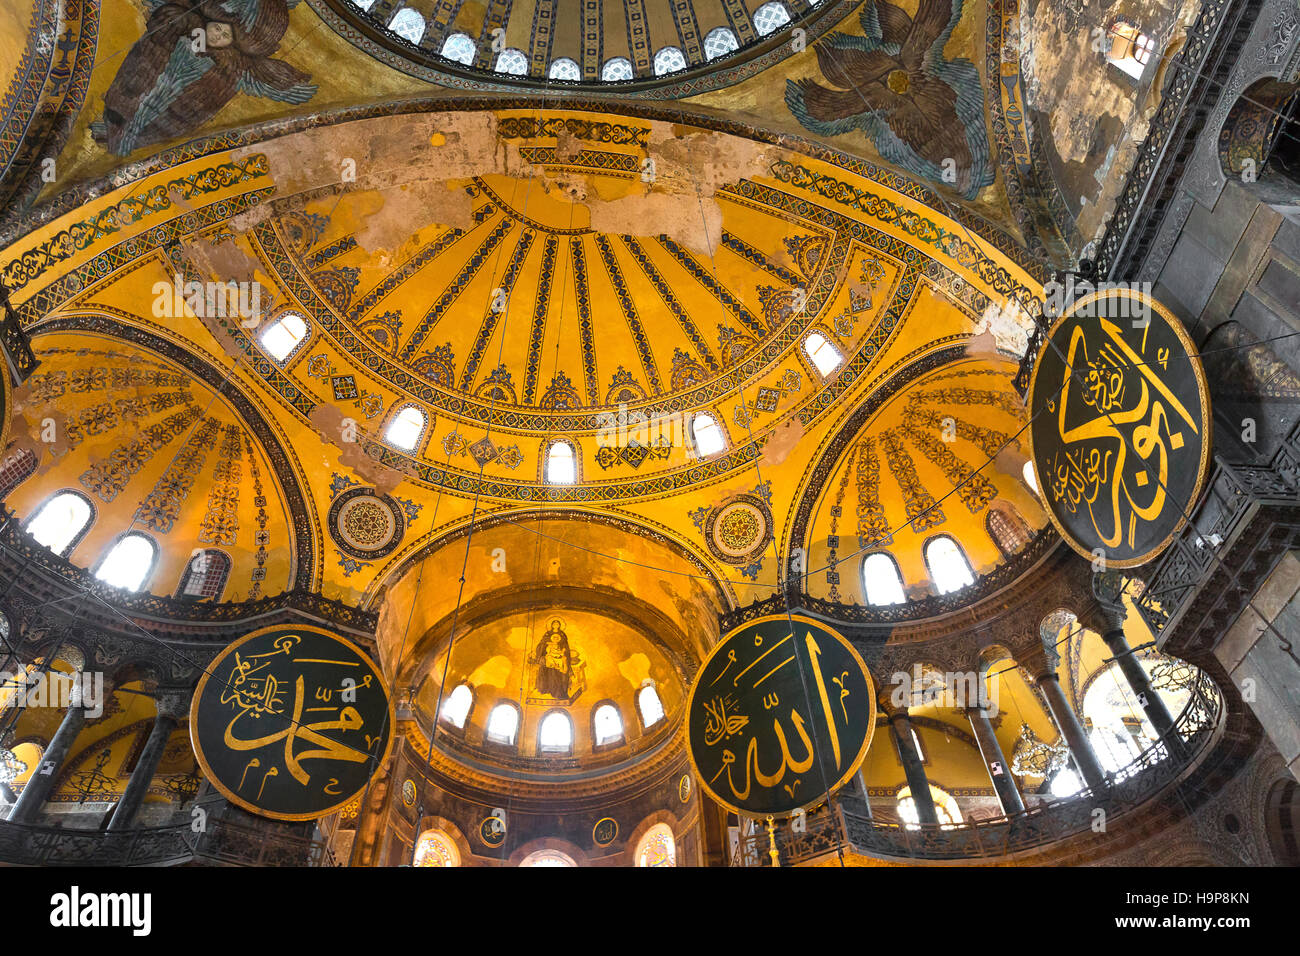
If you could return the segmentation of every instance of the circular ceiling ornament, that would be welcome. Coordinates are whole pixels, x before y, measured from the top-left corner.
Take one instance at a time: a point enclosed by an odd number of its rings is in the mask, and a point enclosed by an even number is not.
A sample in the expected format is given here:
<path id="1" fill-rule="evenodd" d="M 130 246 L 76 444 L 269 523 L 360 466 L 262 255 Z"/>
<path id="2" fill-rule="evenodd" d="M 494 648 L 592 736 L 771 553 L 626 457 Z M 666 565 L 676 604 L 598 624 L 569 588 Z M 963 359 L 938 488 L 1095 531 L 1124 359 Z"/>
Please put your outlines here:
<path id="1" fill-rule="evenodd" d="M 714 647 L 701 667 L 687 701 L 687 747 L 695 779 L 714 800 L 731 811 L 748 816 L 786 816 L 819 803 L 849 780 L 864 760 L 875 726 L 875 698 L 872 680 L 859 654 L 838 632 L 810 618 L 782 614 L 762 617 L 736 628 Z"/>
<path id="2" fill-rule="evenodd" d="M 1207 479 L 1212 442 L 1211 403 L 1204 369 L 1181 322 L 1149 294 L 1133 287 L 1102 288 L 1071 303 L 1051 328 L 1034 365 L 1029 390 L 1031 457 L 1038 485 L 1050 519 L 1067 543 L 1082 556 L 1118 569 L 1143 565 L 1161 553 L 1181 530 Z"/>
<path id="3" fill-rule="evenodd" d="M 405 518 L 402 506 L 389 495 L 377 496 L 371 488 L 351 488 L 338 496 L 331 506 L 328 517 L 328 526 L 332 539 L 341 550 L 352 557 L 369 559 L 383 557 L 394 551 L 400 544 L 405 532 Z"/>
<path id="4" fill-rule="evenodd" d="M 706 520 L 706 542 L 714 557 L 729 564 L 746 564 L 760 557 L 773 536 L 773 520 L 766 502 L 754 495 L 744 494 L 733 498 L 715 509 Z"/>
<path id="5" fill-rule="evenodd" d="M 205 776 L 228 800 L 253 813 L 278 820 L 313 820 L 340 810 L 361 794 L 375 769 L 386 761 L 393 742 L 394 711 L 387 685 L 374 663 L 353 643 L 324 629 L 303 625 L 277 625 L 255 631 L 225 647 L 199 680 L 190 707 L 190 733 L 193 750 Z"/>

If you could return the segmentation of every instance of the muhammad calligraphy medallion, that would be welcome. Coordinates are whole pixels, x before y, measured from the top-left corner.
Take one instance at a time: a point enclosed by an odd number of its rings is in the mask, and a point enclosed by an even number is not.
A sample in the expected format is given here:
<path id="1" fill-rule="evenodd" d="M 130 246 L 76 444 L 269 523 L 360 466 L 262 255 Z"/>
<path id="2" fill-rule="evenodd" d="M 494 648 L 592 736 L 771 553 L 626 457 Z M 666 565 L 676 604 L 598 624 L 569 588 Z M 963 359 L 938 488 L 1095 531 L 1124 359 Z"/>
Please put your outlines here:
<path id="1" fill-rule="evenodd" d="M 721 806 L 748 816 L 787 815 L 817 803 L 847 782 L 865 757 L 875 725 L 875 698 L 871 678 L 858 652 L 839 634 L 823 624 L 800 616 L 774 615 L 756 619 L 731 632 L 712 651 L 701 668 L 689 696 L 687 742 L 696 780 Z"/>
<path id="2" fill-rule="evenodd" d="M 1144 564 L 1159 554 L 1186 523 L 1186 514 L 1202 492 L 1208 471 L 1211 448 L 1211 407 L 1205 374 L 1194 346 L 1177 318 L 1149 296 L 1132 288 L 1114 288 L 1092 293 L 1072 304 L 1052 327 L 1032 373 L 1029 394 L 1033 467 L 1051 520 L 1068 544 L 1090 560 L 1102 556 L 1110 567 L 1126 568 Z"/>
<path id="3" fill-rule="evenodd" d="M 190 711 L 191 740 L 201 768 L 212 784 L 232 802 L 256 814 L 280 820 L 308 820 L 328 815 L 358 797 L 376 768 L 387 758 L 393 739 L 394 714 L 388 688 L 376 667 L 360 649 L 345 639 L 315 627 L 278 625 L 254 632 L 230 645 L 218 656 L 197 684 Z"/>

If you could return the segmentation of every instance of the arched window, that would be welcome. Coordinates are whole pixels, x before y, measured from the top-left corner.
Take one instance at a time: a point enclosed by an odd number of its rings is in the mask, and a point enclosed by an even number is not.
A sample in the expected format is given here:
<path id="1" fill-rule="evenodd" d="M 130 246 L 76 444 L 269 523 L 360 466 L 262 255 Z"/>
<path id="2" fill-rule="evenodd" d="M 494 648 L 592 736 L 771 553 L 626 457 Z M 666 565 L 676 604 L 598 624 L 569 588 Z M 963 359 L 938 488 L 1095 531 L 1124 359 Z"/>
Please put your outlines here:
<path id="1" fill-rule="evenodd" d="M 722 451 L 726 448 L 726 441 L 725 434 L 713 415 L 704 412 L 695 414 L 691 421 L 691 433 L 697 455 L 701 457 L 706 457 Z"/>
<path id="2" fill-rule="evenodd" d="M 685 58 L 681 51 L 675 47 L 669 46 L 661 49 L 655 54 L 653 62 L 655 75 L 660 76 L 686 69 L 687 64 Z"/>
<path id="3" fill-rule="evenodd" d="M 132 532 L 120 537 L 102 559 L 95 572 L 96 578 L 114 587 L 131 591 L 139 591 L 152 570 L 157 554 L 157 547 L 153 540 L 142 533 Z"/>
<path id="4" fill-rule="evenodd" d="M 26 532 L 38 543 L 57 555 L 66 556 L 87 528 L 92 518 L 92 506 L 86 497 L 77 492 L 63 491 L 47 501 L 25 527 Z"/>
<path id="5" fill-rule="evenodd" d="M 443 58 L 466 65 L 471 65 L 474 60 L 476 51 L 474 41 L 465 33 L 458 32 L 450 35 L 444 40 L 440 53 Z"/>
<path id="6" fill-rule="evenodd" d="M 398 11 L 388 23 L 388 30 L 414 44 L 418 44 L 424 34 L 426 27 L 424 19 L 420 13 L 410 8 L 405 8 Z"/>
<path id="7" fill-rule="evenodd" d="M 567 441 L 560 440 L 552 442 L 548 447 L 546 454 L 545 479 L 549 484 L 574 484 L 577 479 L 577 471 L 575 455 L 573 446 Z"/>
<path id="8" fill-rule="evenodd" d="M 1030 542 L 1030 534 L 1027 524 L 1014 508 L 1008 505 L 988 509 L 986 520 L 986 528 L 990 536 L 1004 556 L 1008 558 L 1017 553 Z"/>
<path id="9" fill-rule="evenodd" d="M 1063 767 L 1052 776 L 1049 786 L 1049 791 L 1052 796 L 1061 799 L 1073 796 L 1083 790 L 1083 783 L 1075 771 L 1069 767 Z"/>
<path id="10" fill-rule="evenodd" d="M 1114 66 L 1136 79 L 1140 78 L 1154 51 L 1155 41 L 1149 36 L 1143 33 L 1135 26 L 1118 21 L 1110 29 L 1110 47 L 1107 53 L 1107 60 Z"/>
<path id="11" fill-rule="evenodd" d="M 512 48 L 506 48 L 498 55 L 495 66 L 495 72 L 512 75 L 527 75 L 529 63 L 526 56 L 522 51 Z"/>
<path id="12" fill-rule="evenodd" d="M 803 344 L 804 351 L 822 376 L 826 377 L 842 364 L 843 358 L 839 351 L 824 335 L 817 331 L 812 331 L 806 337 Z"/>
<path id="13" fill-rule="evenodd" d="M 581 79 L 581 69 L 575 60 L 563 56 L 552 61 L 548 73 L 549 79 L 576 81 Z"/>
<path id="14" fill-rule="evenodd" d="M 648 728 L 655 725 L 665 717 L 664 707 L 653 682 L 648 682 L 639 689 L 637 696 L 637 704 L 643 727 Z"/>
<path id="15" fill-rule="evenodd" d="M 624 727 L 620 712 L 614 704 L 606 702 L 598 705 L 594 712 L 593 721 L 594 740 L 597 747 L 619 742 L 624 739 Z"/>
<path id="16" fill-rule="evenodd" d="M 439 830 L 429 830 L 422 833 L 417 842 L 413 860 L 413 867 L 460 867 L 460 854 L 455 842 L 446 834 Z"/>
<path id="17" fill-rule="evenodd" d="M 1022 474 L 1024 482 L 1028 486 L 1035 496 L 1041 498 L 1041 492 L 1035 474 L 1034 467 L 1032 461 L 1027 461 L 1022 468 Z"/>
<path id="18" fill-rule="evenodd" d="M 468 684 L 460 684 L 452 692 L 443 703 L 440 714 L 441 719 L 459 729 L 463 729 L 472 706 L 473 700 L 473 692 Z"/>
<path id="19" fill-rule="evenodd" d="M 767 36 L 790 22 L 790 16 L 785 6 L 779 2 L 770 2 L 758 7 L 753 16 L 753 25 L 760 36 Z"/>
<path id="20" fill-rule="evenodd" d="M 20 483 L 35 473 L 37 466 L 37 460 L 35 454 L 29 449 L 23 448 L 7 456 L 0 465 L 0 500 L 5 499 Z"/>
<path id="21" fill-rule="evenodd" d="M 308 327 L 304 318 L 297 313 L 287 312 L 266 328 L 260 336 L 261 345 L 277 363 L 283 363 L 294 353 L 307 337 Z"/>
<path id="22" fill-rule="evenodd" d="M 704 49 L 707 59 L 711 60 L 737 50 L 739 46 L 737 39 L 733 31 L 726 27 L 717 27 L 707 34 L 704 41 Z"/>
<path id="23" fill-rule="evenodd" d="M 179 599 L 192 601 L 219 600 L 223 591 L 231 569 L 231 559 L 226 553 L 218 549 L 204 549 L 193 556 L 183 571 L 176 595 Z"/>
<path id="24" fill-rule="evenodd" d="M 515 704 L 508 702 L 501 702 L 494 707 L 490 714 L 486 728 L 486 735 L 489 740 L 503 744 L 514 745 L 518 731 L 519 719 L 519 710 Z"/>
<path id="25" fill-rule="evenodd" d="M 885 606 L 903 603 L 906 599 L 900 573 L 896 563 L 890 555 L 882 552 L 875 552 L 867 556 L 863 563 L 864 589 L 868 604 L 876 606 Z"/>
<path id="26" fill-rule="evenodd" d="M 421 410 L 413 406 L 405 406 L 391 420 L 385 432 L 385 440 L 396 447 L 405 450 L 413 450 L 418 443 L 426 423 L 426 417 Z"/>
<path id="27" fill-rule="evenodd" d="M 552 711 L 543 717 L 539 727 L 539 752 L 551 754 L 567 754 L 572 752 L 573 744 L 573 725 L 568 715 L 562 711 Z"/>
<path id="28" fill-rule="evenodd" d="M 959 545 L 948 535 L 940 535 L 929 541 L 925 547 L 924 555 L 931 580 L 940 594 L 951 593 L 974 583 L 974 575 L 967 559 Z"/>
<path id="29" fill-rule="evenodd" d="M 631 80 L 634 75 L 631 62 L 625 57 L 615 57 L 606 61 L 602 67 L 601 80 L 607 82 L 613 82 Z"/>
<path id="30" fill-rule="evenodd" d="M 638 842 L 634 856 L 636 867 L 676 867 L 675 839 L 670 827 L 663 823 L 658 823 L 650 827 Z"/>
<path id="31" fill-rule="evenodd" d="M 1089 741 L 1104 770 L 1118 780 L 1132 772 L 1125 769 L 1145 751 L 1159 743 L 1159 735 L 1117 663 L 1113 661 L 1091 679 L 1083 696 L 1082 717 L 1089 728 Z M 1172 715 L 1181 714 L 1190 701 L 1199 672 L 1194 666 L 1165 655 L 1134 657 L 1147 673 L 1155 692 Z M 1163 759 L 1168 753 L 1163 746 L 1153 754 L 1152 762 Z"/>
<path id="32" fill-rule="evenodd" d="M 941 788 L 930 784 L 930 791 L 939 824 L 949 828 L 964 821 L 954 798 Z M 897 800 L 898 813 L 908 829 L 919 829 L 919 817 L 909 786 L 905 786 L 898 791 Z"/>
<path id="33" fill-rule="evenodd" d="M 558 850 L 540 850 L 531 854 L 519 863 L 520 867 L 577 867 L 576 861 L 568 855 Z"/>

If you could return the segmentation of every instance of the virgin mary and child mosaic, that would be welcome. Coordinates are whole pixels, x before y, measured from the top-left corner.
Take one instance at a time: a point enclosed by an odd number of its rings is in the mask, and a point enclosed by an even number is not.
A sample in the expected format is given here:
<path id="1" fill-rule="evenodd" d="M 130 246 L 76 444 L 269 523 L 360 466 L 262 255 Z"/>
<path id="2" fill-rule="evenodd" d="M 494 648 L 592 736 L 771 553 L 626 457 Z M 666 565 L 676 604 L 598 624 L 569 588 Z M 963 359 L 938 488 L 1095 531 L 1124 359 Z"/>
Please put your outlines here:
<path id="1" fill-rule="evenodd" d="M 585 689 L 586 683 L 585 675 L 586 663 L 578 649 L 571 645 L 561 620 L 552 619 L 530 657 L 530 664 L 534 669 L 533 692 L 529 702 L 541 702 L 562 701 L 570 704 L 577 699 Z"/>

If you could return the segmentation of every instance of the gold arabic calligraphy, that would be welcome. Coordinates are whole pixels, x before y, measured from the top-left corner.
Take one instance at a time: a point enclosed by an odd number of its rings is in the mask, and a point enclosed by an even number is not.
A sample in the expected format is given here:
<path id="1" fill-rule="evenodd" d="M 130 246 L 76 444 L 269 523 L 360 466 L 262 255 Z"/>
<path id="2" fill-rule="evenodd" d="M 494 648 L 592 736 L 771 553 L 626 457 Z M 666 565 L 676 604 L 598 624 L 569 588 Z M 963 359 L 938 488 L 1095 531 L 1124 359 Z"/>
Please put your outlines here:
<path id="1" fill-rule="evenodd" d="M 744 750 L 743 777 L 737 782 L 737 753 L 730 745 L 721 750 L 721 765 L 710 781 L 711 785 L 725 773 L 731 793 L 740 801 L 748 800 L 754 783 L 765 789 L 781 787 L 788 773 L 796 779 L 783 787 L 791 795 L 800 782 L 798 777 L 812 768 L 817 755 L 807 729 L 807 721 L 795 705 L 789 709 L 788 719 L 800 741 L 802 755 L 797 759 L 792 755 L 786 730 L 779 715 L 773 717 L 771 725 L 781 756 L 781 763 L 769 772 L 759 765 L 759 737 L 751 735 Z M 717 695 L 703 705 L 708 716 L 704 730 L 704 743 L 710 748 L 741 733 L 750 725 L 750 717 L 739 712 L 739 703 L 731 696 Z M 803 639 L 811 662 L 818 696 L 829 733 L 835 769 L 839 770 L 842 760 L 839 732 L 820 663 L 821 648 L 810 630 Z M 794 638 L 790 635 L 756 658 L 733 679 L 733 685 L 765 657 Z M 849 671 L 831 679 L 841 688 L 838 701 L 847 724 L 848 714 L 843 702 L 852 693 L 843 685 Z M 792 655 L 754 681 L 751 689 L 755 689 L 774 673 L 795 659 Z M 770 693 L 763 698 L 764 708 L 770 710 L 779 704 L 778 694 Z M 736 660 L 735 650 L 728 653 L 728 663 L 714 680 L 714 685 Z"/>
<path id="2" fill-rule="evenodd" d="M 1106 338 L 1090 357 L 1083 327 L 1072 329 L 1066 362 L 1066 377 L 1056 418 L 1062 446 L 1048 462 L 1049 486 L 1055 501 L 1073 515 L 1084 503 L 1098 538 L 1107 548 L 1134 547 L 1138 523 L 1155 520 L 1165 508 L 1172 455 L 1187 443 L 1181 430 L 1184 426 L 1199 436 L 1198 421 L 1148 363 L 1124 340 L 1119 327 L 1104 318 L 1100 323 Z M 1078 425 L 1067 424 L 1079 400 L 1097 413 Z M 1081 397 L 1071 400 L 1077 392 L 1071 377 L 1072 369 L 1079 369 L 1084 382 Z M 1160 358 L 1167 364 L 1168 350 L 1160 349 Z M 1138 458 L 1130 458 L 1130 446 Z"/>
<path id="3" fill-rule="evenodd" d="M 305 677 L 300 673 L 293 678 L 293 699 L 291 707 L 286 708 L 283 698 L 290 685 L 271 671 L 274 657 L 289 661 L 295 641 L 278 641 L 276 651 L 246 657 L 236 652 L 235 663 L 229 682 L 222 692 L 221 703 L 234 705 L 236 712 L 225 728 L 222 741 L 233 751 L 253 751 L 284 740 L 284 766 L 295 780 L 304 785 L 310 784 L 312 775 L 303 766 L 303 761 L 320 760 L 359 762 L 367 760 L 369 754 L 324 735 L 326 731 L 355 731 L 364 727 L 364 719 L 358 709 L 350 704 L 305 708 L 307 697 Z M 235 728 L 265 717 L 282 718 L 286 723 L 283 729 L 256 737 L 240 737 Z M 303 724 L 303 715 L 306 710 L 332 712 L 333 718 Z M 279 770 L 274 765 L 263 774 L 258 791 L 259 798 L 268 778 L 278 776 Z M 329 701 L 334 689 L 316 688 L 315 699 Z M 244 769 L 245 780 L 250 768 L 262 766 L 254 757 Z M 371 683 L 370 674 L 356 687 L 369 688 Z M 358 666 L 350 661 L 328 661 L 323 663 Z M 315 745 L 314 749 L 299 749 L 302 744 Z"/>

